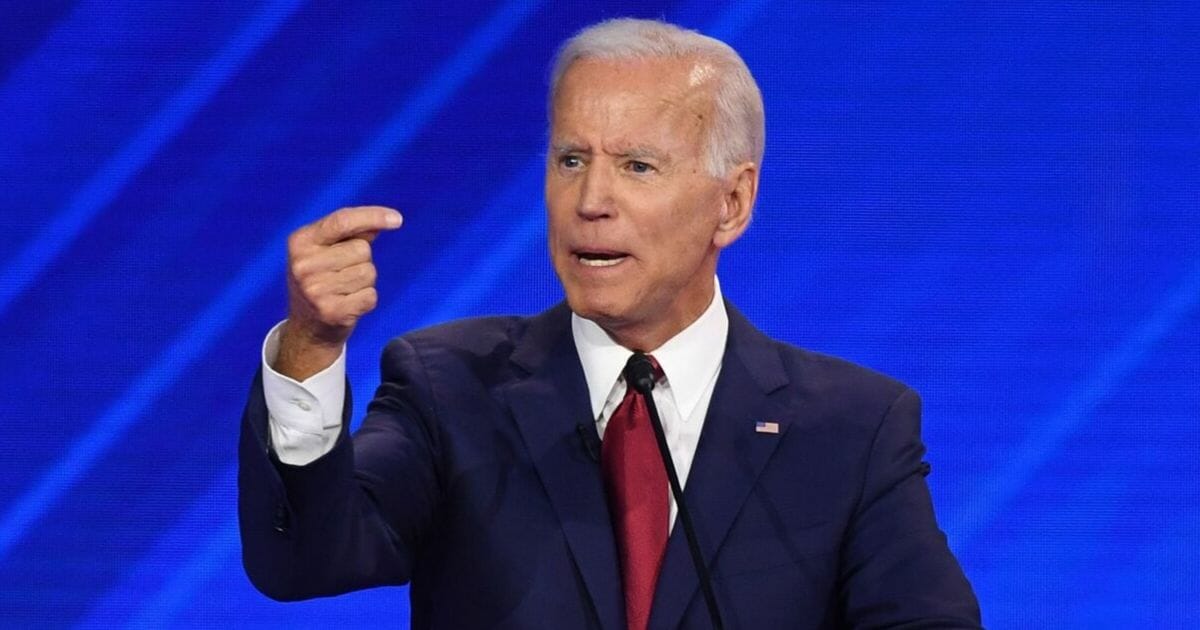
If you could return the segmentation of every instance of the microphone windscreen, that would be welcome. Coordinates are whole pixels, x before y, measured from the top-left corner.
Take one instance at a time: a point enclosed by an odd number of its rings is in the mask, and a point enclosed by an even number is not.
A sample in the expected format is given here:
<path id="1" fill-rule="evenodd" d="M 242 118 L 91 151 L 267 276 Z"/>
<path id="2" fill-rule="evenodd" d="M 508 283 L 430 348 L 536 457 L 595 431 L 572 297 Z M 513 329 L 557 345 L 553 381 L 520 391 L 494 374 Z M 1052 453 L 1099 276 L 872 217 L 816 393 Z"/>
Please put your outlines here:
<path id="1" fill-rule="evenodd" d="M 627 382 L 644 395 L 648 396 L 654 387 L 655 380 L 655 367 L 648 356 L 640 352 L 636 352 L 631 355 L 623 372 Z"/>

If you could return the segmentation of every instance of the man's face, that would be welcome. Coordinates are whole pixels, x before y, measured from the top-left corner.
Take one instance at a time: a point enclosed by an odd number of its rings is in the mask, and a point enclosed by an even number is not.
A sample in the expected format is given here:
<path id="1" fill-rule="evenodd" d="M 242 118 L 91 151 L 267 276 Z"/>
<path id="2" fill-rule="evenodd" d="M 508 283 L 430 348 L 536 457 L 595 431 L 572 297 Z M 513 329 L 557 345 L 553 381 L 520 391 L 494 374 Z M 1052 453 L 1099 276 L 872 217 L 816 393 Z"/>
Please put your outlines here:
<path id="1" fill-rule="evenodd" d="M 733 240 L 719 231 L 726 202 L 727 183 L 709 174 L 705 162 L 708 124 L 713 115 L 712 70 L 707 64 L 684 60 L 611 61 L 586 59 L 573 63 L 561 78 L 553 104 L 550 149 L 545 183 L 551 258 L 573 312 L 599 323 L 622 344 L 649 351 L 695 320 L 711 302 L 718 250 Z"/>

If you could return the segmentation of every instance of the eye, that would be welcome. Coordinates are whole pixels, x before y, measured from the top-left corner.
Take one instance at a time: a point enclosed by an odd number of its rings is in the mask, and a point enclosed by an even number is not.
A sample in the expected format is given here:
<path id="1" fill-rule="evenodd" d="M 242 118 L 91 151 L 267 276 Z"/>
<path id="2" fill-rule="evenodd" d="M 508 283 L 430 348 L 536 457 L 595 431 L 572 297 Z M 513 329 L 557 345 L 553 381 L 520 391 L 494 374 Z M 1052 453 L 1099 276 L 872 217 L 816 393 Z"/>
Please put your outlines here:
<path id="1" fill-rule="evenodd" d="M 560 166 L 567 169 L 576 169 L 582 166 L 583 164 L 582 160 L 576 155 L 568 154 L 560 156 L 558 161 Z"/>
<path id="2" fill-rule="evenodd" d="M 636 160 L 633 160 L 627 163 L 628 170 L 638 174 L 645 174 L 653 172 L 656 169 L 648 163 Z"/>

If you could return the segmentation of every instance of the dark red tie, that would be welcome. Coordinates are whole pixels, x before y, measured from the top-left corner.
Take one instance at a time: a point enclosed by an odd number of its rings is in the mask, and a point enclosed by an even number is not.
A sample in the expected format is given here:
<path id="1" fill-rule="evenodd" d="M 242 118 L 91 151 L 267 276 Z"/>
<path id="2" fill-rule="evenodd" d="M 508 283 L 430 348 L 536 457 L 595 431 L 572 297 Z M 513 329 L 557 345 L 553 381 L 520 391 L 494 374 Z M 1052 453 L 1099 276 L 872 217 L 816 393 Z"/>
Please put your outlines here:
<path id="1" fill-rule="evenodd" d="M 657 446 L 645 397 L 629 385 L 625 396 L 607 423 L 602 442 L 602 462 L 610 510 L 616 535 L 622 573 L 628 629 L 643 630 L 647 627 L 656 584 L 666 546 L 669 525 L 668 480 Z M 658 363 L 650 356 L 657 380 L 663 375 Z"/>

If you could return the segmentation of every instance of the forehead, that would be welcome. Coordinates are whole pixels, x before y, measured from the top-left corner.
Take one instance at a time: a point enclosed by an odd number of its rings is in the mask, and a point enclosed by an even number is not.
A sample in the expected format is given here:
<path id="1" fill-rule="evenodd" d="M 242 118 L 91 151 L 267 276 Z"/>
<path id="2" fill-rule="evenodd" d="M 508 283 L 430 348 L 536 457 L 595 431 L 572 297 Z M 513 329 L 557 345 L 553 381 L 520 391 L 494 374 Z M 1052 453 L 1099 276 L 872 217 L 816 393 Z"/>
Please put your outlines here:
<path id="1" fill-rule="evenodd" d="M 715 73 L 710 64 L 696 58 L 676 59 L 608 60 L 600 59 L 583 59 L 572 63 L 560 79 L 552 103 L 551 121 L 553 134 L 570 134 L 603 129 L 612 132 L 624 129 L 655 126 L 681 131 L 694 127 L 703 128 L 711 118 L 713 106 L 713 80 Z"/>

